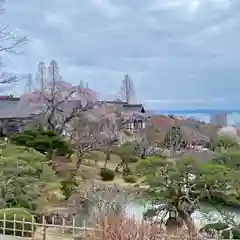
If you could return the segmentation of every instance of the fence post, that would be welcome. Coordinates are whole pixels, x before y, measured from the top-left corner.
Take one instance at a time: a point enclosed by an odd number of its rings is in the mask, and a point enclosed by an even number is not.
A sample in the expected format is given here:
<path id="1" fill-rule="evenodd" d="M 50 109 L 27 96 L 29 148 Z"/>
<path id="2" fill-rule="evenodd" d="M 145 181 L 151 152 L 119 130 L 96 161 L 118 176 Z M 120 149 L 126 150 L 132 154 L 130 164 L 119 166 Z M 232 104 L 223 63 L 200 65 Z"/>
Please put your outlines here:
<path id="1" fill-rule="evenodd" d="M 65 230 L 65 217 L 63 215 L 62 219 L 62 223 L 61 226 L 62 234 L 64 234 Z"/>
<path id="2" fill-rule="evenodd" d="M 35 220 L 33 215 L 32 214 L 31 227 L 31 236 L 33 236 L 34 232 L 34 227 L 35 225 L 34 224 Z"/>
<path id="3" fill-rule="evenodd" d="M 14 236 L 16 236 L 16 214 L 14 214 L 13 224 L 13 228 Z"/>
<path id="4" fill-rule="evenodd" d="M 25 221 L 25 216 L 23 216 L 22 221 L 22 226 L 21 235 L 23 238 L 24 234 L 24 232 L 25 228 L 24 230 L 25 224 L 24 225 Z"/>
<path id="5" fill-rule="evenodd" d="M 233 238 L 232 227 L 229 231 L 229 239 L 232 240 Z"/>
<path id="6" fill-rule="evenodd" d="M 43 240 L 46 240 L 46 226 L 45 222 L 45 218 L 44 214 L 42 218 L 43 228 Z"/>
<path id="7" fill-rule="evenodd" d="M 83 235 L 83 239 L 85 239 L 86 235 L 86 230 L 87 232 L 86 225 L 86 220 L 84 220 L 84 228 Z"/>
<path id="8" fill-rule="evenodd" d="M 52 225 L 55 226 L 55 216 L 52 216 Z"/>
<path id="9" fill-rule="evenodd" d="M 75 237 L 75 230 L 76 224 L 75 217 L 75 213 L 72 218 L 73 222 L 72 220 L 73 225 L 72 223 L 73 227 L 72 232 L 73 237 Z"/>
<path id="10" fill-rule="evenodd" d="M 6 231 L 6 213 L 4 212 L 3 226 L 3 235 L 5 235 Z"/>

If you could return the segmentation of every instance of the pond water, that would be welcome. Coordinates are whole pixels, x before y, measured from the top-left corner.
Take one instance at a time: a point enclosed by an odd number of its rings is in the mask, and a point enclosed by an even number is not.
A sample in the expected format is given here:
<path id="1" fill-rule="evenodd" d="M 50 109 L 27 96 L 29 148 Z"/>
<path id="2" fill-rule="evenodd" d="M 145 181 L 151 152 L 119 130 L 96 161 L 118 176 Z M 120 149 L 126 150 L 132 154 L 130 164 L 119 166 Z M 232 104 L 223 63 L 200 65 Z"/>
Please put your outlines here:
<path id="1" fill-rule="evenodd" d="M 211 206 L 207 204 L 201 204 L 200 209 L 200 211 L 197 211 L 192 215 L 194 219 L 197 226 L 201 227 L 207 224 L 211 221 L 212 222 L 216 222 L 220 220 L 221 220 L 221 215 Z M 140 202 L 136 201 L 137 202 L 133 202 L 129 203 L 126 209 L 126 212 L 128 216 L 133 216 L 133 214 L 136 219 L 141 219 L 143 216 L 144 211 L 147 209 L 147 203 L 145 207 L 144 204 Z M 240 209 L 238 210 L 231 208 L 225 208 L 224 211 L 226 211 L 232 215 L 233 215 L 236 221 L 240 223 Z"/>

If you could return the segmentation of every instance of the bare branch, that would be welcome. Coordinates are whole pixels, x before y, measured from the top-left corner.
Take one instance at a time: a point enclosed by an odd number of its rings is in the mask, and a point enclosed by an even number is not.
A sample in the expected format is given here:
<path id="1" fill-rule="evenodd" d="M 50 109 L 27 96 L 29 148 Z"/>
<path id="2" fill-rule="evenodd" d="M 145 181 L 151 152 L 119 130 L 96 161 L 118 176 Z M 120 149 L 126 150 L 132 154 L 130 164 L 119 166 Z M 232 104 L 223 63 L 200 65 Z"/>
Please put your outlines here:
<path id="1" fill-rule="evenodd" d="M 0 27 L 0 58 L 2 61 L 2 55 L 5 54 L 15 54 L 19 55 L 23 53 L 21 49 L 22 46 L 27 43 L 27 38 L 25 37 L 21 37 L 9 29 L 8 25 L 2 24 Z M 0 73 L 0 84 L 4 85 L 13 83 L 19 80 L 19 78 L 14 74 L 9 73 L 5 72 L 1 72 L 3 73 Z M 5 9 L 4 8 L 5 1 L 1 0 L 0 3 L 0 14 L 3 14 Z M 3 67 L 3 63 L 1 60 L 0 65 L 0 69 L 4 68 Z"/>
<path id="2" fill-rule="evenodd" d="M 103 103 L 95 104 L 92 109 L 88 109 L 85 111 L 78 112 L 77 116 L 71 121 L 70 139 L 74 146 L 77 152 L 77 169 L 79 168 L 82 162 L 84 154 L 91 152 L 100 148 L 104 148 L 105 153 L 111 150 L 111 146 L 119 140 L 119 133 L 123 128 L 123 119 L 121 113 L 116 113 L 114 105 Z"/>
<path id="3" fill-rule="evenodd" d="M 10 32 L 0 32 L 0 41 L 2 41 L 2 44 L 0 46 L 0 52 L 6 52 L 19 55 L 23 53 L 23 52 L 15 48 L 18 47 L 22 44 L 25 44 L 27 42 L 27 38 L 25 37 L 19 38 L 18 39 L 16 35 L 13 35 L 8 37 L 6 36 L 11 34 Z M 13 42 L 8 45 L 3 45 L 6 41 L 10 41 Z M 5 35 L 5 38 L 1 37 L 1 35 Z M 1 31 L 1 28 L 0 30 Z"/>
<path id="4" fill-rule="evenodd" d="M 0 84 L 9 84 L 14 83 L 18 81 L 18 77 L 16 75 L 5 72 L 2 72 L 0 75 Z"/>

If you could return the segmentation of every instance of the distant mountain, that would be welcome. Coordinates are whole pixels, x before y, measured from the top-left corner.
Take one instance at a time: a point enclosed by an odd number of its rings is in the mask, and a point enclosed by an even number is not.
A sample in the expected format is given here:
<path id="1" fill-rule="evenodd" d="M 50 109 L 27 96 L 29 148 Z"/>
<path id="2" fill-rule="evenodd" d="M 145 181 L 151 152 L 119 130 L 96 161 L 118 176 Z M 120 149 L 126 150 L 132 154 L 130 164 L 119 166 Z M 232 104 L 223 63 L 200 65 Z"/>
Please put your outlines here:
<path id="1" fill-rule="evenodd" d="M 211 113 L 199 113 L 198 110 L 190 110 L 192 111 L 186 110 L 147 110 L 146 113 L 151 117 L 161 115 L 170 115 L 177 116 L 185 118 L 189 118 L 198 120 L 206 122 L 209 122 Z"/>
<path id="2" fill-rule="evenodd" d="M 178 114 L 176 115 L 183 114 L 210 114 L 222 112 L 229 113 L 240 113 L 240 109 L 172 109 L 170 110 L 166 109 L 157 110 L 159 109 L 155 110 L 151 110 L 149 111 L 155 114 Z"/>
<path id="3" fill-rule="evenodd" d="M 145 109 L 146 112 L 145 113 L 146 113 L 146 115 L 147 115 L 151 117 L 151 116 L 158 115 L 159 113 L 157 113 L 157 111 L 152 111 L 152 110 Z M 162 114 L 160 113 L 160 114 Z"/>

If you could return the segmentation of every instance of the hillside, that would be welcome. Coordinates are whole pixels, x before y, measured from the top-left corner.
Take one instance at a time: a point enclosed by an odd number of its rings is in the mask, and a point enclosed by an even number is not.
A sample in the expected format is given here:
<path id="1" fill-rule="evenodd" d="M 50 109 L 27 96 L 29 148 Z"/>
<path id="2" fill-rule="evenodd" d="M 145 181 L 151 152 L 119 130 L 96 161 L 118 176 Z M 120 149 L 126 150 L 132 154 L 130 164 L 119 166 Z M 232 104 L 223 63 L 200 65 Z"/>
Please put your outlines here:
<path id="1" fill-rule="evenodd" d="M 163 115 L 158 115 L 151 117 L 149 120 L 149 124 L 155 126 L 161 130 L 161 131 L 165 132 L 169 131 L 172 126 L 179 126 L 181 129 L 184 136 L 187 140 L 191 140 L 193 142 L 199 142 L 200 144 L 203 142 L 209 141 L 209 139 L 215 136 L 219 129 L 220 128 L 209 123 L 205 123 L 205 122 L 193 119 L 176 117 L 175 116 Z"/>

